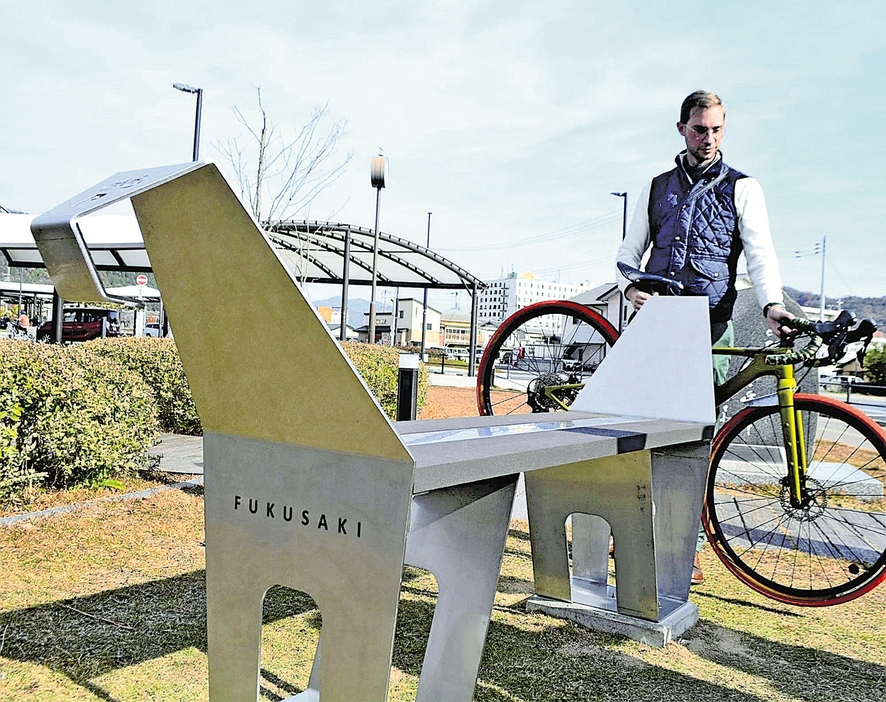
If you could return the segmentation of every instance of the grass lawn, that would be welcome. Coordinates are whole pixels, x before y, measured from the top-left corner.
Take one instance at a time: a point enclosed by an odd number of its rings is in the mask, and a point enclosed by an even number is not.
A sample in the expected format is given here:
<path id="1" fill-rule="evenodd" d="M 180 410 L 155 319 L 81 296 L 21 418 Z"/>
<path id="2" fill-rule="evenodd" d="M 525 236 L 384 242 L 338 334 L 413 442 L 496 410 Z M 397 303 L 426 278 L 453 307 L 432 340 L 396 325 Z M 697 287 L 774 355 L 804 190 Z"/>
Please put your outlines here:
<path id="1" fill-rule="evenodd" d="M 27 700 L 206 700 L 207 690 L 202 490 L 168 490 L 144 499 L 104 503 L 57 516 L 0 527 L 0 701 Z M 701 621 L 679 642 L 657 649 L 524 610 L 523 603 L 533 590 L 527 524 L 515 520 L 511 528 L 475 698 L 487 702 L 546 700 L 777 700 L 782 701 L 886 700 L 886 586 L 842 607 L 801 609 L 775 603 L 746 589 L 721 567 L 708 548 L 702 554 L 707 580 L 690 595 L 700 609 Z M 266 596 L 262 668 L 262 699 L 279 701 L 304 689 L 321 623 L 320 614 L 309 597 L 277 587 Z M 437 591 L 433 578 L 421 570 L 405 569 L 392 670 L 390 700 L 413 700 Z"/>

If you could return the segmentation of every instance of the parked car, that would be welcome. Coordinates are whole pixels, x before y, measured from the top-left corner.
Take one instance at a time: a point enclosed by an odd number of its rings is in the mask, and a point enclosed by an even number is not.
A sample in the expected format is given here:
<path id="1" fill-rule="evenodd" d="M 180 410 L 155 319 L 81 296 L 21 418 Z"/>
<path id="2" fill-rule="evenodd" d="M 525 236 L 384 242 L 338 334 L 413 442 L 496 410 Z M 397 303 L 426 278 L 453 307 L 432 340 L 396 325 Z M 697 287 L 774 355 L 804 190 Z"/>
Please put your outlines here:
<path id="1" fill-rule="evenodd" d="M 96 308 L 71 308 L 64 311 L 62 337 L 63 342 L 85 341 L 105 337 L 115 337 L 120 335 L 120 319 L 118 310 L 112 310 Z M 52 338 L 53 320 L 46 321 L 37 329 L 37 341 L 50 341 Z"/>
<path id="2" fill-rule="evenodd" d="M 161 326 L 159 322 L 149 322 L 144 325 L 144 336 L 149 337 L 160 338 L 162 334 Z"/>

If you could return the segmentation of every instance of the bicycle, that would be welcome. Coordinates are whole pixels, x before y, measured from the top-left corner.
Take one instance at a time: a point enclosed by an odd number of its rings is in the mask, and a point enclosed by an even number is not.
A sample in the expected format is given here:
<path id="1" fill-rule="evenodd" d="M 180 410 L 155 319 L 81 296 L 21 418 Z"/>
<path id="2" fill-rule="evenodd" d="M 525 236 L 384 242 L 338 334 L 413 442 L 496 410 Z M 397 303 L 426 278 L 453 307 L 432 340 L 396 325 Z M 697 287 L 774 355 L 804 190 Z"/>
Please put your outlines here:
<path id="1" fill-rule="evenodd" d="M 882 495 L 886 484 L 886 434 L 874 421 L 851 406 L 830 398 L 797 392 L 794 365 L 814 367 L 842 357 L 848 345 L 859 341 L 862 355 L 876 328 L 868 319 L 856 325 L 850 314 L 845 312 L 832 322 L 795 321 L 795 325 L 808 342 L 804 348 L 715 348 L 714 353 L 749 359 L 747 364 L 715 391 L 715 400 L 726 421 L 714 437 L 702 520 L 709 543 L 726 568 L 752 589 L 778 601 L 801 606 L 836 605 L 864 595 L 886 579 L 886 504 Z M 533 412 L 566 409 L 584 384 L 562 366 L 526 382 L 524 407 Z M 490 401 L 497 362 L 496 333 L 481 361 L 478 383 L 478 402 L 482 414 L 493 414 L 498 406 Z M 760 377 L 775 376 L 776 393 L 744 398 L 746 407 L 728 417 L 728 401 Z M 643 289 L 679 295 L 679 283 L 631 269 L 626 276 Z M 501 343 L 539 312 L 525 307 L 502 324 Z M 582 323 L 595 325 L 595 332 L 611 346 L 618 338 L 589 311 Z M 555 300 L 543 308 L 546 313 L 575 314 L 574 303 L 567 307 Z M 823 343 L 827 345 L 827 355 L 818 357 Z"/>
<path id="2" fill-rule="evenodd" d="M 567 409 L 618 337 L 618 332 L 602 314 L 576 302 L 565 300 L 549 300 L 526 306 L 505 320 L 487 344 L 478 369 L 478 408 L 481 415 L 540 412 Z M 493 400 L 492 389 L 497 383 L 521 391 Z"/>

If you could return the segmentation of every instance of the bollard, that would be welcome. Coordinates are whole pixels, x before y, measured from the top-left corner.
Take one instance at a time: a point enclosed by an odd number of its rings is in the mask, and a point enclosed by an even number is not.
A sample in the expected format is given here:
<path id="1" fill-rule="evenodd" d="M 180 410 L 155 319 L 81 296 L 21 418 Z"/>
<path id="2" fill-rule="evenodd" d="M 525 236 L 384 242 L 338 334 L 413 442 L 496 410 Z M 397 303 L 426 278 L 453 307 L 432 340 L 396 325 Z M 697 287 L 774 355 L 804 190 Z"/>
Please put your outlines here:
<path id="1" fill-rule="evenodd" d="M 416 419 L 417 409 L 418 378 L 419 364 L 419 355 L 412 353 L 404 353 L 399 356 L 398 390 L 397 397 L 397 410 L 396 417 L 397 421 L 412 421 Z"/>

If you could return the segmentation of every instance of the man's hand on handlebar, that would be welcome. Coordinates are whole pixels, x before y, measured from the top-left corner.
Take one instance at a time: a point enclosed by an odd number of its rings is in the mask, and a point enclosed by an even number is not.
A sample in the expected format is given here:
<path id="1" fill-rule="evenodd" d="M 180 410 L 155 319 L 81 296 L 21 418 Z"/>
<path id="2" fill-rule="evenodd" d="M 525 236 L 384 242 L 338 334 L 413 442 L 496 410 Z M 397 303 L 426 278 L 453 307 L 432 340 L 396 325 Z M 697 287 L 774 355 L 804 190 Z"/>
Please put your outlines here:
<path id="1" fill-rule="evenodd" d="M 798 331 L 785 323 L 796 318 L 793 314 L 789 312 L 781 305 L 776 304 L 769 307 L 767 311 L 766 321 L 769 328 L 781 341 L 786 341 L 791 340 L 798 335 Z"/>
<path id="2" fill-rule="evenodd" d="M 629 286 L 625 292 L 625 297 L 631 304 L 634 310 L 639 310 L 646 301 L 652 296 L 657 296 L 659 292 L 650 293 L 644 292 L 633 286 Z"/>

